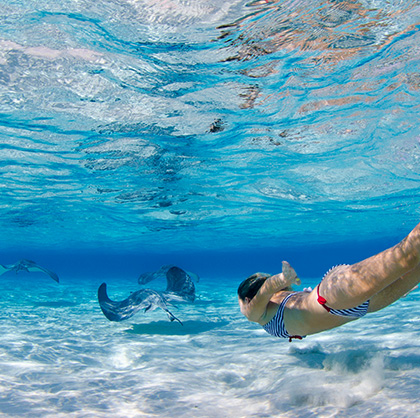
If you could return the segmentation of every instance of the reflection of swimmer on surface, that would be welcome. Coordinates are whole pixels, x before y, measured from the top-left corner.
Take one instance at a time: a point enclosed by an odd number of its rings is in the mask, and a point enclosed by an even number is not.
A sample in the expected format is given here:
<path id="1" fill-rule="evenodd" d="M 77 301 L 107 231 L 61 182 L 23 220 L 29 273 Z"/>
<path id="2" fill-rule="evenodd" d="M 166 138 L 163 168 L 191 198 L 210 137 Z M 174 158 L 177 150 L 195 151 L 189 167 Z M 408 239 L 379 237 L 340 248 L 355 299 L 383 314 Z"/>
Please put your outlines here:
<path id="1" fill-rule="evenodd" d="M 10 271 L 15 271 L 17 274 L 19 271 L 34 272 L 42 272 L 48 274 L 54 281 L 59 282 L 59 278 L 57 274 L 41 266 L 34 262 L 29 260 L 24 259 L 10 265 L 4 265 L 0 264 L 0 275 Z"/>
<path id="2" fill-rule="evenodd" d="M 122 321 L 130 318 L 140 310 L 144 309 L 144 312 L 151 311 L 159 308 L 165 311 L 171 321 L 177 321 L 182 324 L 182 322 L 171 313 L 167 306 L 167 302 L 194 302 L 195 298 L 195 287 L 192 279 L 190 275 L 179 267 L 173 266 L 164 266 L 156 272 L 141 274 L 138 280 L 140 284 L 145 284 L 165 274 L 167 281 L 167 286 L 165 292 L 160 292 L 150 289 L 141 289 L 133 293 L 127 298 L 122 301 L 113 301 L 108 297 L 105 282 L 98 288 L 98 300 L 103 313 L 111 321 Z"/>
<path id="3" fill-rule="evenodd" d="M 88 61 L 98 61 L 102 56 L 102 54 L 98 52 L 84 48 L 68 48 L 61 50 L 52 48 L 45 46 L 39 46 L 27 47 L 12 41 L 0 39 L 0 51 L 8 53 L 7 52 L 19 51 L 25 54 L 36 58 L 53 60 L 65 57 L 71 57 Z"/>
<path id="4" fill-rule="evenodd" d="M 272 276 L 261 273 L 254 274 L 241 283 L 238 289 L 239 303 L 242 312 L 250 321 L 259 323 L 270 335 L 293 339 L 335 328 L 363 316 L 368 313 L 377 311 L 391 304 L 411 291 L 420 281 L 420 223 L 400 243 L 374 256 L 352 265 L 340 265 L 333 268 L 326 274 L 321 282 L 314 290 L 298 292 L 292 291 L 291 284 L 301 284 L 295 271 L 287 262 L 283 262 L 283 272 Z"/>
<path id="5" fill-rule="evenodd" d="M 404 11 L 392 12 L 384 8 L 369 9 L 358 0 L 349 0 L 337 2 L 328 0 L 324 0 L 311 10 L 306 3 L 294 4 L 293 8 L 287 9 L 287 5 L 280 1 L 260 2 L 255 2 L 250 5 L 259 8 L 232 23 L 218 27 L 222 32 L 221 39 L 230 39 L 230 46 L 236 47 L 237 54 L 229 57 L 226 61 L 237 60 L 246 61 L 257 57 L 274 53 L 280 50 L 295 51 L 311 51 L 322 52 L 319 56 L 312 56 L 313 59 L 336 63 L 354 56 L 360 52 L 364 47 L 369 46 L 380 49 L 389 44 L 396 37 L 415 29 L 415 25 L 409 25 L 404 30 L 394 26 L 391 19 L 396 17 Z M 407 5 L 407 11 L 413 6 Z"/>
<path id="6" fill-rule="evenodd" d="M 337 2 L 329 0 L 323 0 L 312 7 L 306 2 L 289 4 L 283 2 L 259 0 L 247 4 L 253 8 L 252 12 L 230 24 L 217 27 L 221 32 L 219 39 L 223 39 L 229 54 L 223 61 L 232 61 L 249 62 L 249 64 L 240 66 L 240 73 L 254 80 L 271 76 L 282 70 L 284 60 L 278 56 L 290 56 L 297 62 L 283 73 L 285 85 L 275 93 L 281 98 L 289 94 L 288 89 L 298 89 L 302 86 L 306 71 L 311 69 L 318 74 L 325 70 L 329 71 L 341 63 L 374 54 L 388 46 L 397 39 L 416 30 L 415 24 L 395 25 L 395 20 L 401 14 L 409 12 L 413 5 L 407 4 L 404 10 L 392 11 L 384 4 L 382 8 L 369 8 L 358 0 L 348 0 Z M 355 92 L 359 84 L 348 85 L 349 97 L 342 103 L 342 93 L 338 98 L 330 97 L 335 92 L 328 89 L 320 93 L 325 97 L 313 104 L 317 108 L 358 103 L 362 100 Z M 261 89 L 255 84 L 244 89 L 242 96 L 246 98 L 240 108 L 254 108 L 257 102 L 262 103 L 271 96 L 262 93 Z M 367 87 L 376 91 L 376 86 L 365 86 L 360 82 L 362 93 Z M 388 70 L 385 65 L 383 69 L 374 68 L 375 72 Z M 387 86 L 387 88 L 395 90 L 400 86 Z M 405 65 L 405 59 L 401 59 L 401 65 Z M 416 85 L 408 79 L 407 84 Z M 251 89 L 251 94 L 247 94 L 247 89 Z"/>

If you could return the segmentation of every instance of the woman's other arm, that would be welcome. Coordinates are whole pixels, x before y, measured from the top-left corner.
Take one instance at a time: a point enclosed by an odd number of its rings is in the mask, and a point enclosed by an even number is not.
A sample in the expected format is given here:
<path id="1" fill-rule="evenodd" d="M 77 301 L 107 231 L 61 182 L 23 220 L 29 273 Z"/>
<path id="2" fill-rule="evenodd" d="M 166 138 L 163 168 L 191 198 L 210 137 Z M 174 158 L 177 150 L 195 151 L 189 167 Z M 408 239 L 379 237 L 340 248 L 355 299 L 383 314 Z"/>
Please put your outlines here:
<path id="1" fill-rule="evenodd" d="M 294 284 L 300 285 L 300 281 L 295 271 L 288 262 L 284 261 L 282 263 L 282 272 L 273 276 L 269 277 L 261 287 L 255 296 L 251 300 L 247 300 L 241 304 L 241 311 L 251 322 L 263 322 L 270 300 L 274 294 L 279 292 Z"/>

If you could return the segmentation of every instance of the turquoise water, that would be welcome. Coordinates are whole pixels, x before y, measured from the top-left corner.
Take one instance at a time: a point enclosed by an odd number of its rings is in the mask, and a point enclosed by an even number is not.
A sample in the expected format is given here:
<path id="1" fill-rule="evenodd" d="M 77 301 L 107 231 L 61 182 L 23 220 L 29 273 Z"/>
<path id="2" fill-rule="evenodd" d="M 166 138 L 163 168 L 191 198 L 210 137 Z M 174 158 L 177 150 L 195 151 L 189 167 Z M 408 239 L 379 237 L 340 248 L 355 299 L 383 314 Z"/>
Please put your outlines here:
<path id="1" fill-rule="evenodd" d="M 236 285 L 253 271 L 278 272 L 283 258 L 291 262 L 306 285 L 314 286 L 331 264 L 356 262 L 400 241 L 419 221 L 420 134 L 418 112 L 420 101 L 419 50 L 420 3 L 416 1 L 252 1 L 108 0 L 92 1 L 11 0 L 2 5 L 0 20 L 0 213 L 0 264 L 10 264 L 27 257 L 60 275 L 60 285 L 42 273 L 7 273 L 1 276 L 0 413 L 4 416 L 105 417 L 172 416 L 207 417 L 416 416 L 420 410 L 417 398 L 419 379 L 418 291 L 380 313 L 294 344 L 272 338 L 240 316 L 236 301 Z M 138 289 L 137 276 L 172 263 L 200 275 L 195 303 L 172 308 L 185 326 L 169 322 L 161 310 L 139 314 L 124 323 L 109 323 L 99 310 L 95 291 L 105 280 L 111 298 L 119 301 Z"/>

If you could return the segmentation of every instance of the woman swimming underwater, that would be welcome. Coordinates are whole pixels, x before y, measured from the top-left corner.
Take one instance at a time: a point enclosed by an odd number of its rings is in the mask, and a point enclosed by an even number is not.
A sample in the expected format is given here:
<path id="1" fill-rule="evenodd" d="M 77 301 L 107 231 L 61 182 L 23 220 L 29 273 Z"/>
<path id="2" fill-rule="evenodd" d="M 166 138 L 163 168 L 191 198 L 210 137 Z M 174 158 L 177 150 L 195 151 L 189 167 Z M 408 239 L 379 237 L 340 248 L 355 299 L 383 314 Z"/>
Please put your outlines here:
<path id="1" fill-rule="evenodd" d="M 374 256 L 352 265 L 339 265 L 328 271 L 318 286 L 312 291 L 293 291 L 291 285 L 301 283 L 294 269 L 284 260 L 282 272 L 272 276 L 262 273 L 257 273 L 244 280 L 238 287 L 238 297 L 241 311 L 250 321 L 259 323 L 269 334 L 279 337 L 300 339 L 305 336 L 334 328 L 361 317 L 368 313 L 377 311 L 393 303 L 414 288 L 420 281 L 420 223 L 400 243 Z"/>

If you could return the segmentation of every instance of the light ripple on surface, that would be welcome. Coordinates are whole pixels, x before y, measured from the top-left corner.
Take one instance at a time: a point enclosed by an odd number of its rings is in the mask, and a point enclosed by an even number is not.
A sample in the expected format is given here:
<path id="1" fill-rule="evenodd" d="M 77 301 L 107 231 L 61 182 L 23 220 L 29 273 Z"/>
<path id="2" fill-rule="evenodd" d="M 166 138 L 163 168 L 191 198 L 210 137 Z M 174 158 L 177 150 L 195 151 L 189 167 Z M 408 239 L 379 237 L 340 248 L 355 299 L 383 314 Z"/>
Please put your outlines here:
<path id="1" fill-rule="evenodd" d="M 0 206 L 7 209 L 0 223 L 5 236 L 14 236 L 13 243 L 3 242 L 2 246 L 32 245 L 67 246 L 81 242 L 91 247 L 102 241 L 124 243 L 128 249 L 146 245 L 159 251 L 159 243 L 166 242 L 169 246 L 210 248 L 224 230 L 223 245 L 232 249 L 252 240 L 256 247 L 269 240 L 276 246 L 292 235 L 296 246 L 309 232 L 320 241 L 343 240 L 352 233 L 369 239 L 368 225 L 375 225 L 386 218 L 387 235 L 398 234 L 401 223 L 419 216 L 411 197 L 418 192 L 419 139 L 417 111 L 419 99 L 418 76 L 418 1 L 365 3 L 285 2 L 156 2 L 105 0 L 96 5 L 89 2 L 43 2 L 34 7 L 25 1 L 7 6 L 0 35 L 0 109 L 2 116 L 0 140 L 4 147 L 0 167 L 4 180 Z M 320 212 L 333 202 L 336 217 L 318 223 Z M 207 222 L 217 223 L 221 228 L 208 229 Z M 395 195 L 401 202 L 398 208 L 392 203 Z M 305 211 L 305 220 L 293 215 Z M 267 196 L 273 210 L 266 210 Z M 382 198 L 381 209 L 375 201 Z"/>

